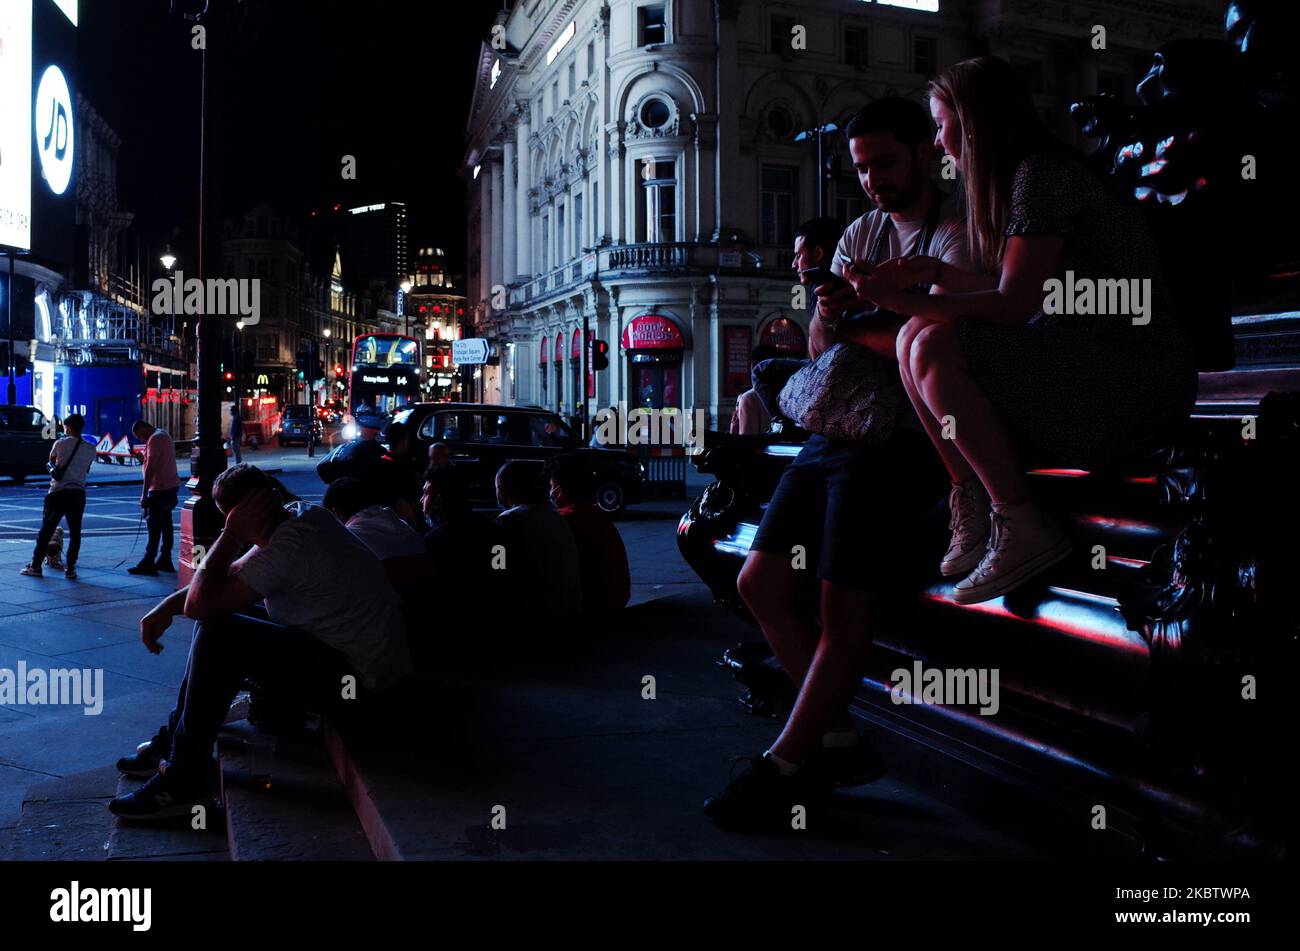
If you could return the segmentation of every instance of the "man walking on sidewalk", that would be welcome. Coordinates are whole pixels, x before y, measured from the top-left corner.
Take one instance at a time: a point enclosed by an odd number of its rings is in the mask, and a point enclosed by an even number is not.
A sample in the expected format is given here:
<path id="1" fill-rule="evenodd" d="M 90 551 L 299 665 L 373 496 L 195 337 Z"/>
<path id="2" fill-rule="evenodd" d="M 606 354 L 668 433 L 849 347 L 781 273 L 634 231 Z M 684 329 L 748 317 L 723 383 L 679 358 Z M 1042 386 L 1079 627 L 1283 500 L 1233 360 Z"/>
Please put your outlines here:
<path id="1" fill-rule="evenodd" d="M 145 553 L 140 563 L 127 570 L 134 575 L 156 575 L 160 572 L 175 572 L 171 557 L 174 537 L 171 513 L 176 506 L 180 481 L 177 471 L 174 440 L 166 431 L 140 419 L 132 428 L 133 435 L 144 444 L 144 481 L 140 506 L 146 511 L 148 535 Z"/>
<path id="2" fill-rule="evenodd" d="M 44 503 L 43 517 L 31 563 L 20 572 L 24 575 L 38 577 L 43 575 L 42 564 L 55 531 L 63 519 L 67 520 L 70 537 L 67 553 L 65 575 L 70 580 L 77 580 L 75 567 L 81 542 L 81 527 L 86 501 L 86 477 L 95 457 L 94 447 L 85 444 L 81 437 L 84 420 L 80 414 L 71 414 L 64 421 L 65 435 L 54 443 L 49 457 L 51 481 Z"/>
<path id="3" fill-rule="evenodd" d="M 242 421 L 239 415 L 239 406 L 237 401 L 230 406 L 230 433 L 228 442 L 234 457 L 236 464 L 240 464 L 242 460 L 241 453 L 242 435 Z"/>

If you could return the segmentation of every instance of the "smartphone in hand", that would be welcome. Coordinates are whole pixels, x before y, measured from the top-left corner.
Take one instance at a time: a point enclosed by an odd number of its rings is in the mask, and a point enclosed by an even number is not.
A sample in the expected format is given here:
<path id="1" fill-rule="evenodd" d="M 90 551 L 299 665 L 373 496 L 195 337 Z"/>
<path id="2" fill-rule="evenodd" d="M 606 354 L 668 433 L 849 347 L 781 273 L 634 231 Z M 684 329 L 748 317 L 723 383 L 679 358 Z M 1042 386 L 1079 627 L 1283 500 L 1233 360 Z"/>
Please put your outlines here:
<path id="1" fill-rule="evenodd" d="M 822 286 L 829 285 L 828 291 L 832 292 L 844 288 L 852 289 L 848 281 L 832 272 L 830 268 L 824 265 L 820 265 L 815 267 L 801 270 L 800 273 L 814 293 Z"/>

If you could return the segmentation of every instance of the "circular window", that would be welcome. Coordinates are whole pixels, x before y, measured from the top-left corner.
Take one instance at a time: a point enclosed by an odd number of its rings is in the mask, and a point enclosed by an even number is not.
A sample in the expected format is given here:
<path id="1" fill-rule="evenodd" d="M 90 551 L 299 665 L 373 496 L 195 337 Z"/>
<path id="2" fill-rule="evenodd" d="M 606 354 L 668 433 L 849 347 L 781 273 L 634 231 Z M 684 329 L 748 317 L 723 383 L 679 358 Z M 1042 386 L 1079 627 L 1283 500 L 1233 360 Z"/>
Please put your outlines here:
<path id="1" fill-rule="evenodd" d="M 644 126 L 651 129 L 657 129 L 663 127 L 671 117 L 671 112 L 667 104 L 659 99 L 651 99 L 644 104 L 641 111 L 641 121 Z"/>
<path id="2" fill-rule="evenodd" d="M 774 108 L 767 114 L 767 124 L 769 132 L 777 139 L 784 139 L 789 137 L 793 131 L 793 120 L 788 110 L 781 108 Z"/>

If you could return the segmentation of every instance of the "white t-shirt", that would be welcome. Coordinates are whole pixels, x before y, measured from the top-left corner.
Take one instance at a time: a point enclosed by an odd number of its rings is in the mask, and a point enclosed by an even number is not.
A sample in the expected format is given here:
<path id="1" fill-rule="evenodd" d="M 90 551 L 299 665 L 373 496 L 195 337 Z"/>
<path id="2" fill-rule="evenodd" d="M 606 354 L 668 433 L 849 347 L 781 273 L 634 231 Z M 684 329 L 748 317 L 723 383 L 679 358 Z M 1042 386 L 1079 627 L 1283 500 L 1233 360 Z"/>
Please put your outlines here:
<path id="1" fill-rule="evenodd" d="M 832 272 L 842 277 L 852 262 L 868 263 L 881 229 L 889 219 L 889 214 L 874 208 L 850 224 L 842 235 L 831 264 Z M 969 269 L 964 221 L 953 216 L 953 200 L 947 197 L 934 233 L 930 240 L 928 254 L 956 267 Z M 911 221 L 893 222 L 882 255 L 882 260 L 912 254 L 926 220 L 924 216 Z"/>
<path id="2" fill-rule="evenodd" d="M 87 476 L 96 456 L 95 447 L 80 438 L 69 435 L 61 438 L 56 442 L 53 448 L 56 466 L 68 465 L 61 479 L 51 478 L 49 489 L 51 492 L 63 489 L 76 489 L 85 490 Z"/>
<path id="3" fill-rule="evenodd" d="M 412 670 L 398 594 L 389 584 L 383 566 L 373 553 L 327 510 L 300 501 L 284 507 L 291 517 L 275 528 L 267 547 L 256 547 L 239 561 L 238 578 L 263 597 L 271 621 L 303 630 L 346 655 L 367 688 L 380 691 L 394 684 Z"/>
<path id="4" fill-rule="evenodd" d="M 421 556 L 426 554 L 422 539 L 408 523 L 389 507 L 381 506 L 372 506 L 358 511 L 345 525 L 381 561 L 400 557 Z"/>

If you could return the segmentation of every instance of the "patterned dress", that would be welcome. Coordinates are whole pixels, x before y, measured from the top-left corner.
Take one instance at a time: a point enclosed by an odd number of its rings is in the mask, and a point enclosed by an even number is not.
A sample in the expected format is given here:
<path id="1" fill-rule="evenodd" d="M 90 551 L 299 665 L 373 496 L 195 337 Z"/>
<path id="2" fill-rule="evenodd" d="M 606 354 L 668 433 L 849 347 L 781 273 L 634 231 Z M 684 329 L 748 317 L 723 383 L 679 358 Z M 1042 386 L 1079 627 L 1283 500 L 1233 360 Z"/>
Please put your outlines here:
<path id="1" fill-rule="evenodd" d="M 1132 314 L 1037 313 L 1024 325 L 1006 326 L 964 318 L 957 325 L 962 350 L 975 379 L 1019 435 L 1028 465 L 1052 465 L 1093 470 L 1127 465 L 1166 442 L 1190 412 L 1195 400 L 1197 377 L 1192 346 L 1173 317 L 1155 243 L 1138 207 L 1085 167 L 1079 158 L 1064 150 L 1036 153 L 1021 161 L 1014 176 L 1007 235 L 1057 235 L 1065 241 L 1058 276 L 1067 294 L 1066 271 L 1073 271 L 1074 282 L 1107 279 L 1149 281 L 1149 323 L 1135 324 Z"/>

